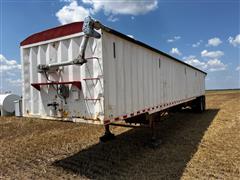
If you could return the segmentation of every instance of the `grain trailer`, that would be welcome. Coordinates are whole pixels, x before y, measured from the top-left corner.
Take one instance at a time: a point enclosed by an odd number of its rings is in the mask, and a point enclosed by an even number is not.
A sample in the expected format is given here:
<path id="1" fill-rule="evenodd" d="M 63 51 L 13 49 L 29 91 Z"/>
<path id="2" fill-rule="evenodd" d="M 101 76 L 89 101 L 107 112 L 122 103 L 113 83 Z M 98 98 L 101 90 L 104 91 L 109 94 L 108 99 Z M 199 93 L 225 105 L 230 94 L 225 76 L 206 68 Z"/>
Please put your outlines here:
<path id="1" fill-rule="evenodd" d="M 188 103 L 198 111 L 203 111 L 205 107 L 205 79 L 206 73 L 146 44 L 103 25 L 99 22 L 87 17 L 84 22 L 75 22 L 43 31 L 32 35 L 21 42 L 21 55 L 23 84 L 22 88 L 23 98 L 23 116 L 30 117 L 88 123 L 105 125 L 106 129 L 106 134 L 110 134 L 109 129 L 109 124 L 122 120 L 128 121 L 132 118 L 143 115 L 150 115 L 174 107 L 179 107 L 184 104 Z"/>

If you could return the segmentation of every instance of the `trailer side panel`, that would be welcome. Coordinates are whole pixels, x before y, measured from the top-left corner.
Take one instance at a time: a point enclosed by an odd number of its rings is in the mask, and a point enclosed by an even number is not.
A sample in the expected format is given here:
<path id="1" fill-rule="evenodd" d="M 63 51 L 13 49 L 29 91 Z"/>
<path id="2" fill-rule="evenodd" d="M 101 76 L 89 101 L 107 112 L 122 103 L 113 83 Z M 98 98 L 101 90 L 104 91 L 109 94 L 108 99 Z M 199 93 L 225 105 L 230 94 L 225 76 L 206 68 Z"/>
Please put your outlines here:
<path id="1" fill-rule="evenodd" d="M 119 36 L 103 31 L 103 38 L 102 42 L 103 54 L 104 82 L 104 95 L 105 99 L 104 103 L 105 115 L 105 119 L 110 120 L 116 120 L 145 112 L 152 113 L 165 108 L 189 101 L 197 97 L 204 95 L 205 91 L 205 74 L 197 69 L 187 66 L 168 57 L 125 39 Z"/>

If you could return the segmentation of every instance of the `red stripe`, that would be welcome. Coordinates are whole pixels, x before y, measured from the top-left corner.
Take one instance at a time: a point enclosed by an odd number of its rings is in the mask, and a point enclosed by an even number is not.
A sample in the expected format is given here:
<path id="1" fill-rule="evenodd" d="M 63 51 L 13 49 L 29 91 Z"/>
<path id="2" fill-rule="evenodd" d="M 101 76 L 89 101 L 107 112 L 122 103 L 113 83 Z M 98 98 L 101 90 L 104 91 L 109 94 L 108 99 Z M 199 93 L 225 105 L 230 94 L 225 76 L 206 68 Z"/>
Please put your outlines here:
<path id="1" fill-rule="evenodd" d="M 124 115 L 123 118 L 127 118 L 127 115 Z"/>
<path id="2" fill-rule="evenodd" d="M 110 120 L 105 120 L 104 123 L 110 123 Z"/>
<path id="3" fill-rule="evenodd" d="M 156 106 L 156 108 L 160 107 L 161 108 L 162 107 L 169 106 L 177 102 L 187 101 L 188 100 L 193 98 L 189 98 L 189 99 L 182 100 L 170 102 L 168 103 Z M 148 108 L 141 111 L 143 112 L 147 111 L 146 110 L 150 111 L 151 109 L 155 109 L 155 107 L 151 107 L 153 108 Z M 108 120 L 106 120 L 105 119 L 104 124 L 110 123 L 112 121 Z M 114 118 L 115 122 L 116 121 L 120 120 L 120 117 L 116 117 L 118 118 Z M 121 116 L 121 117 L 126 118 L 128 117 L 128 115 L 125 115 Z M 130 114 L 131 117 L 135 115 L 137 115 L 133 113 Z M 137 114 L 138 114 L 141 112 L 139 111 L 137 111 Z"/>

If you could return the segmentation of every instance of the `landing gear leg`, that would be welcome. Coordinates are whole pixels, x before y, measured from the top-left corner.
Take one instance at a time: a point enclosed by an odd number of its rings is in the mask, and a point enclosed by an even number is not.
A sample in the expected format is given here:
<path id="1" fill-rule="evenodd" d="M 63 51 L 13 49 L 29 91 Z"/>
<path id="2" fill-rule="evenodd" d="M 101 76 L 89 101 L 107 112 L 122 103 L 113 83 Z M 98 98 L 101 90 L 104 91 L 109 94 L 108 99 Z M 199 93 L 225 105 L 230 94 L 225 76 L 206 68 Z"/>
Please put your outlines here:
<path id="1" fill-rule="evenodd" d="M 159 139 L 157 139 L 156 130 L 156 124 L 155 120 L 156 116 L 155 118 L 156 115 L 150 115 L 149 118 L 149 123 L 151 130 L 151 136 L 150 147 L 155 148 L 159 147 L 161 145 L 162 141 Z"/>
<path id="2" fill-rule="evenodd" d="M 101 137 L 100 138 L 101 143 L 102 142 L 106 142 L 115 138 L 115 136 L 112 132 L 111 134 L 110 127 L 110 125 L 108 124 L 109 125 L 105 125 L 105 134 Z"/>
<path id="3" fill-rule="evenodd" d="M 155 124 L 153 116 L 150 116 L 149 121 L 150 125 L 149 123 L 151 130 L 151 141 L 155 141 L 156 139 L 156 135 Z"/>

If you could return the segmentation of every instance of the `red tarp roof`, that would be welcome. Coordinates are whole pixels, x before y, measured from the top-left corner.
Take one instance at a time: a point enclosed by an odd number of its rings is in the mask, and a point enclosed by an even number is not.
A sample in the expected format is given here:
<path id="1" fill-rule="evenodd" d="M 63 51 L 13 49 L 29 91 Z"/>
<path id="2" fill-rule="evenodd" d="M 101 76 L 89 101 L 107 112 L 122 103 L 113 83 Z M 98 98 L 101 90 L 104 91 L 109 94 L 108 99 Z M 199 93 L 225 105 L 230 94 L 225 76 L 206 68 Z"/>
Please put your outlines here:
<path id="1" fill-rule="evenodd" d="M 60 26 L 43 31 L 32 35 L 27 38 L 20 43 L 21 47 L 22 46 L 48 40 L 57 38 L 73 34 L 77 33 L 82 32 L 82 30 L 83 22 L 76 22 L 69 24 L 61 26 Z"/>

